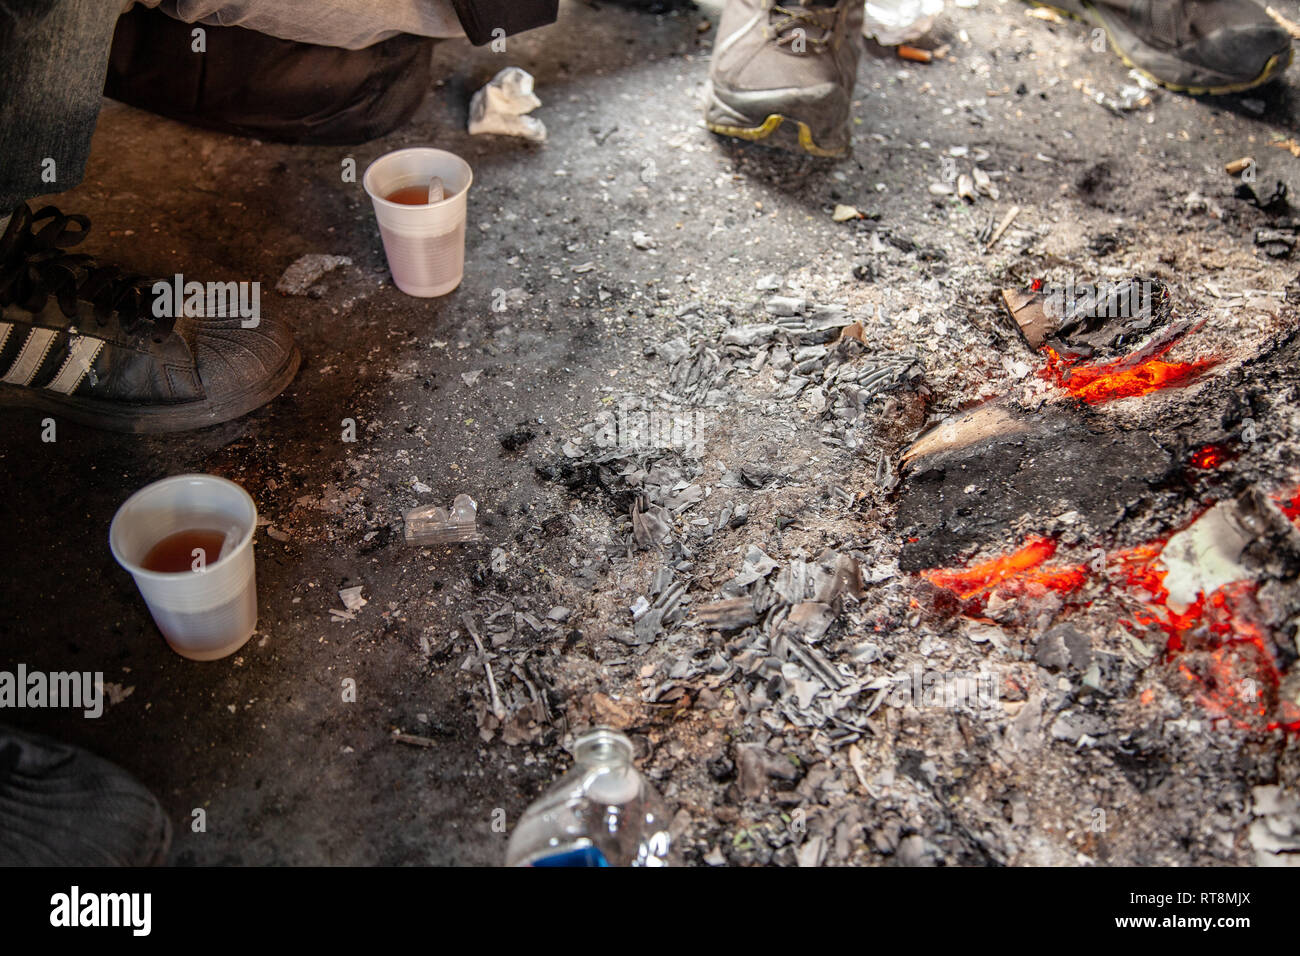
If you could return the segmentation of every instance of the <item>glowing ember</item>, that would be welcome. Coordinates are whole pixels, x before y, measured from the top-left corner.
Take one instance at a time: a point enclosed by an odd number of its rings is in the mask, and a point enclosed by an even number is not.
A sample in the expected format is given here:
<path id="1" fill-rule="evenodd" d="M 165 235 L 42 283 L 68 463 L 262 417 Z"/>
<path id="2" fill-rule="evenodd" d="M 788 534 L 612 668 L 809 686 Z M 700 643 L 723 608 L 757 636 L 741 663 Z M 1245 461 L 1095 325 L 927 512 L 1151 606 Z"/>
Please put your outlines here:
<path id="1" fill-rule="evenodd" d="M 1024 546 L 1014 553 L 998 557 L 966 569 L 925 571 L 921 574 L 934 584 L 952 591 L 964 599 L 970 599 L 990 589 L 1011 577 L 1020 576 L 1037 568 L 1056 552 L 1056 543 L 1051 539 L 1039 536 L 1030 537 Z"/>
<path id="2" fill-rule="evenodd" d="M 1200 597 L 1184 611 L 1178 612 L 1164 604 L 1165 595 L 1161 587 L 1148 606 L 1150 613 L 1137 615 L 1129 625 L 1158 629 L 1166 635 L 1166 660 L 1176 663 L 1178 672 L 1193 685 L 1198 702 L 1215 718 L 1225 718 L 1240 730 L 1300 730 L 1300 714 L 1294 706 L 1277 698 L 1281 675 L 1268 635 L 1258 622 L 1259 613 L 1255 599 L 1257 583 L 1239 580 Z M 1144 580 L 1164 576 L 1164 571 L 1154 564 L 1148 568 Z"/>
<path id="3" fill-rule="evenodd" d="M 1228 460 L 1230 456 L 1227 450 L 1223 446 L 1215 444 L 1209 444 L 1194 452 L 1189 460 L 1190 467 L 1203 470 L 1211 470 L 1215 469 Z"/>
<path id="4" fill-rule="evenodd" d="M 1147 610 L 1122 623 L 1132 627 L 1157 629 L 1166 635 L 1166 659 L 1177 662 L 1179 673 L 1195 685 L 1198 700 L 1212 716 L 1225 718 L 1239 729 L 1300 731 L 1300 714 L 1292 703 L 1277 699 L 1281 674 L 1269 637 L 1258 621 L 1260 616 L 1255 600 L 1257 583 L 1237 580 L 1201 597 L 1180 613 L 1167 605 L 1168 593 L 1163 583 L 1166 572 L 1158 562 L 1163 542 L 1116 553 L 1110 565 L 1119 571 L 1123 584 L 1139 593 Z"/>
<path id="5" fill-rule="evenodd" d="M 1300 488 L 1284 496 L 1276 500 L 1280 508 L 1288 518 L 1295 522 L 1300 518 Z"/>
<path id="6" fill-rule="evenodd" d="M 1180 387 L 1192 384 L 1205 372 L 1216 365 L 1220 359 L 1210 358 L 1189 362 L 1166 362 L 1160 357 L 1176 344 L 1171 341 L 1152 355 L 1141 359 L 1131 356 L 1100 365 L 1073 365 L 1049 347 L 1044 347 L 1049 362 L 1040 374 L 1086 403 L 1096 405 L 1124 398 L 1142 396 L 1167 388 Z"/>
<path id="7" fill-rule="evenodd" d="M 1180 612 L 1169 606 L 1165 578 L 1168 572 L 1159 561 L 1166 542 L 1162 540 L 1112 552 L 1091 569 L 1121 588 L 1141 608 L 1122 624 L 1134 630 L 1162 632 L 1165 636 L 1166 659 L 1190 685 L 1195 697 L 1213 719 L 1222 719 L 1243 730 L 1300 732 L 1300 708 L 1278 696 L 1281 673 L 1271 638 L 1259 621 L 1263 618 L 1256 601 L 1257 583 L 1245 579 L 1224 585 Z M 1007 596 L 1040 596 L 1051 590 L 1064 594 L 1079 590 L 1087 581 L 1091 570 L 1085 565 L 1042 567 L 1058 550 L 1055 540 L 1034 535 L 1019 550 L 964 569 L 938 569 L 921 572 L 925 580 L 954 592 L 966 602 L 995 592 Z M 1300 518 L 1299 490 L 1282 504 L 1294 518 Z M 978 613 L 983 600 L 966 606 L 966 614 Z M 1154 697 L 1149 689 L 1141 694 L 1142 703 L 1149 703 Z"/>
<path id="8" fill-rule="evenodd" d="M 1282 729 L 1291 732 L 1300 732 L 1300 709 L 1292 702 L 1280 698 L 1278 692 L 1281 677 L 1268 636 L 1252 619 L 1256 588 L 1253 582 L 1240 582 L 1220 589 L 1203 602 L 1205 629 L 1188 635 L 1188 639 L 1204 643 L 1210 648 L 1198 663 L 1188 656 L 1180 657 L 1180 672 L 1199 687 L 1198 699 L 1212 714 L 1224 717 L 1243 730 Z"/>

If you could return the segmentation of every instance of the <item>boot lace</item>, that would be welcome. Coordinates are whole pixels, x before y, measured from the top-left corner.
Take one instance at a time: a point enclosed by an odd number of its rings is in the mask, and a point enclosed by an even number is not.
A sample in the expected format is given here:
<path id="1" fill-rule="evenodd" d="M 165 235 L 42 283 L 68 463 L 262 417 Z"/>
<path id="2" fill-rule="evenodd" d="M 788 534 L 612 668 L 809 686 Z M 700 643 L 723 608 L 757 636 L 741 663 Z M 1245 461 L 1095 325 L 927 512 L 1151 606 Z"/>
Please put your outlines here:
<path id="1" fill-rule="evenodd" d="M 834 34 L 838 13 L 838 6 L 812 6 L 775 4 L 771 10 L 769 24 L 775 35 L 777 46 L 792 46 L 801 35 L 812 52 L 818 52 L 829 44 Z"/>
<path id="2" fill-rule="evenodd" d="M 15 305 L 38 314 L 52 297 L 67 318 L 78 319 L 77 300 L 92 303 L 94 319 L 101 325 L 108 325 L 115 314 L 122 328 L 130 334 L 146 324 L 154 327 L 156 337 L 171 331 L 175 319 L 151 314 L 153 280 L 114 266 L 101 264 L 93 256 L 66 251 L 84 240 L 91 226 L 87 216 L 63 213 L 51 204 L 32 213 L 25 203 L 18 206 L 0 251 L 0 306 Z"/>

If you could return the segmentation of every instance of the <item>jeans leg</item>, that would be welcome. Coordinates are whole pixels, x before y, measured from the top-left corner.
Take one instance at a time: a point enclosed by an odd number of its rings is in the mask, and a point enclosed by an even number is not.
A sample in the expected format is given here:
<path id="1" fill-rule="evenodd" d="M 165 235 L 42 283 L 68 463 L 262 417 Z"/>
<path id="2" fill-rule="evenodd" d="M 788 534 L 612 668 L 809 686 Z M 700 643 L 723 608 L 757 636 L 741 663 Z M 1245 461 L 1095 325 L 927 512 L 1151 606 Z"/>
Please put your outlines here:
<path id="1" fill-rule="evenodd" d="M 124 6 L 122 0 L 0 0 L 0 215 L 6 214 L 14 205 L 38 195 L 65 191 L 81 183 L 101 102 L 107 62 L 116 21 Z"/>

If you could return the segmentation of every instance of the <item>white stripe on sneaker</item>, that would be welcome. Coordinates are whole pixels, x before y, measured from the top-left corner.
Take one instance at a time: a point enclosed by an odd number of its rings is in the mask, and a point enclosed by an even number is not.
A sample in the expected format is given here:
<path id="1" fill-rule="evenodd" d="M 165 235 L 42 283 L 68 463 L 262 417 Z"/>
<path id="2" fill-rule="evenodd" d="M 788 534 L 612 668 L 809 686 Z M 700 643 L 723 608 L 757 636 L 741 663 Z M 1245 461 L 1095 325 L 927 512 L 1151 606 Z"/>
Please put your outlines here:
<path id="1" fill-rule="evenodd" d="M 747 33 L 770 12 L 767 8 L 761 8 L 742 26 L 729 36 L 719 42 L 715 47 L 712 53 L 712 58 L 716 58 L 725 52 Z"/>
<path id="2" fill-rule="evenodd" d="M 17 357 L 6 375 L 0 381 L 11 384 L 28 385 L 38 371 L 58 333 L 57 331 L 43 328 L 33 328 Z"/>
<path id="3" fill-rule="evenodd" d="M 74 392 L 91 368 L 95 360 L 105 344 L 104 340 L 85 336 L 75 336 L 69 348 L 68 355 L 55 377 L 46 387 L 52 390 L 66 394 Z"/>
<path id="4" fill-rule="evenodd" d="M 0 322 L 0 352 L 2 352 L 13 327 L 12 323 L 6 322 Z"/>

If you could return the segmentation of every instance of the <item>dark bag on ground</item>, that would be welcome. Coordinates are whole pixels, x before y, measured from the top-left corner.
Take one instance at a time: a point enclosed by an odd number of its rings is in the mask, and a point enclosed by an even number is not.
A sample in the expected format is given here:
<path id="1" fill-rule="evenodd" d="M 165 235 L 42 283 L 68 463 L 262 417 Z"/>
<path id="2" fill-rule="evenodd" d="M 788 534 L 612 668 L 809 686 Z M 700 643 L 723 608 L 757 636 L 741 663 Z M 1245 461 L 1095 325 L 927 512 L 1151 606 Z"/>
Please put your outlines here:
<path id="1" fill-rule="evenodd" d="M 137 7 L 119 19 L 108 65 L 105 95 L 141 109 L 201 127 L 273 141 L 301 144 L 342 145 L 361 143 L 385 135 L 409 119 L 431 88 L 431 55 L 436 39 L 401 34 L 357 51 L 285 40 L 242 28 L 205 25 L 206 53 L 191 52 L 193 26 L 153 9 Z"/>

